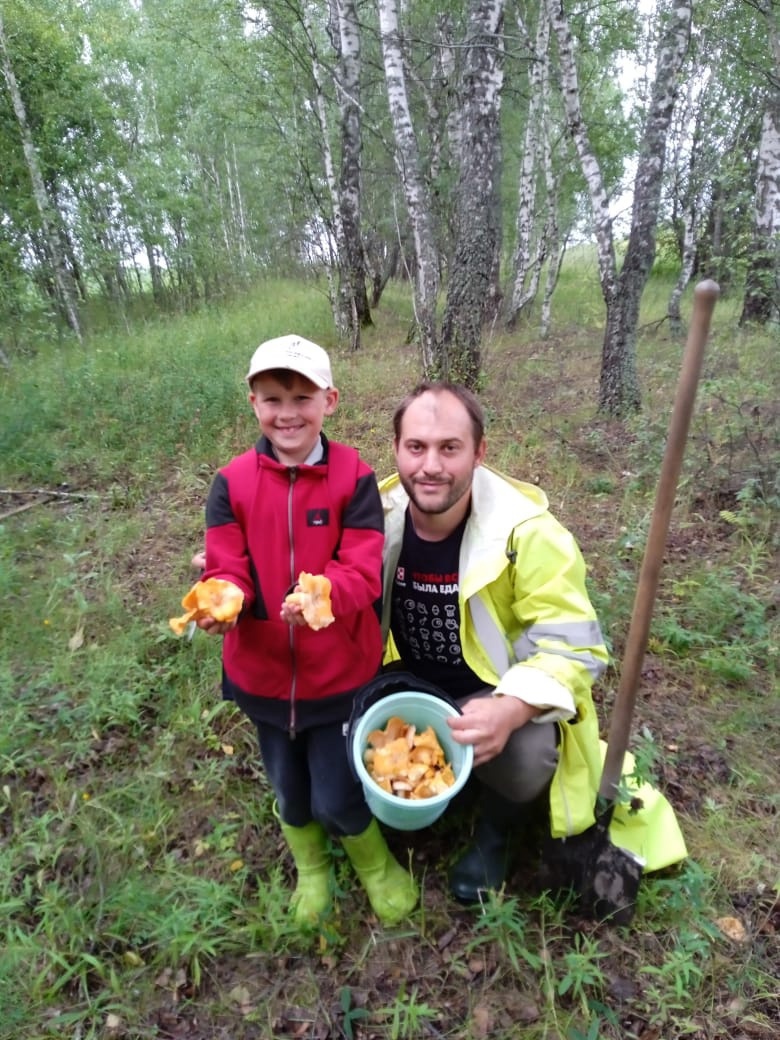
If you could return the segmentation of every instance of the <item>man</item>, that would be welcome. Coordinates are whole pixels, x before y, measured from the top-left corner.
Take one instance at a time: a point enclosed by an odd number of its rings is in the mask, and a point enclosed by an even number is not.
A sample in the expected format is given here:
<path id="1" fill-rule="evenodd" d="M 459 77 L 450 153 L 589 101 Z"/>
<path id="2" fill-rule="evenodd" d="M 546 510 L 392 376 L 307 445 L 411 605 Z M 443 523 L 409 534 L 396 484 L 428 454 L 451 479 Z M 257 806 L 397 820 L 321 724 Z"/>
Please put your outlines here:
<path id="1" fill-rule="evenodd" d="M 585 587 L 585 563 L 571 534 L 549 513 L 544 492 L 487 468 L 483 412 L 475 396 L 463 387 L 445 383 L 423 383 L 402 402 L 394 415 L 394 448 L 397 473 L 380 484 L 385 512 L 383 623 L 387 637 L 386 661 L 399 660 L 405 669 L 443 688 L 459 701 L 464 714 L 450 722 L 456 741 L 472 744 L 481 805 L 472 845 L 454 866 L 449 879 L 453 895 L 464 903 L 477 902 L 482 891 L 500 888 L 507 874 L 512 838 L 530 807 L 541 799 L 548 801 L 551 834 L 557 838 L 582 832 L 592 823 L 601 767 L 597 720 L 590 689 L 607 662 L 607 651 Z"/>

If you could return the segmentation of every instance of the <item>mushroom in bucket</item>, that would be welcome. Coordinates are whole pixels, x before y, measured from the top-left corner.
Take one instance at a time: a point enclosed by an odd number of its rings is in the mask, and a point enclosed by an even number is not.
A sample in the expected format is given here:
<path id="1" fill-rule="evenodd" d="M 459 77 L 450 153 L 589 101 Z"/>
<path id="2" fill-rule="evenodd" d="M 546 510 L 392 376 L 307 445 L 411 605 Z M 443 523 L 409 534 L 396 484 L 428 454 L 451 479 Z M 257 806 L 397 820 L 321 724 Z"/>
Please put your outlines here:
<path id="1" fill-rule="evenodd" d="M 383 823 L 400 830 L 415 830 L 428 826 L 438 818 L 467 781 L 473 764 L 473 747 L 455 742 L 446 721 L 447 717 L 459 714 L 459 708 L 448 699 L 418 690 L 409 689 L 384 696 L 366 709 L 351 729 L 351 753 L 354 769 L 363 786 L 366 801 L 373 814 Z"/>

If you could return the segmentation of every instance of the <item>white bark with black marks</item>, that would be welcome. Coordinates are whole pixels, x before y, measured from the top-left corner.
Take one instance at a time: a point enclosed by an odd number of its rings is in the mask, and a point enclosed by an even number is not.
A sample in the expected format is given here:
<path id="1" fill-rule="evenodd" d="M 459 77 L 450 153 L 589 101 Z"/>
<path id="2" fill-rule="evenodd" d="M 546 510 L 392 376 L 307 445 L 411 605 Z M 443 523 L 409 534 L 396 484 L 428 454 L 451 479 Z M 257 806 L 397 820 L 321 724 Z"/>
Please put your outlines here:
<path id="1" fill-rule="evenodd" d="M 400 35 L 397 0 L 378 0 L 378 7 L 384 67 L 389 107 L 395 136 L 395 158 L 413 231 L 416 263 L 415 282 L 415 317 L 421 344 L 423 369 L 426 374 L 433 370 L 436 356 L 436 310 L 439 288 L 439 264 L 433 229 L 432 210 L 428 190 L 423 177 L 419 150 L 409 105 Z"/>
<path id="2" fill-rule="evenodd" d="M 361 63 L 360 30 L 355 0 L 331 0 L 332 37 L 337 55 L 336 89 L 340 113 L 341 163 L 339 182 L 339 199 L 344 254 L 338 258 L 341 281 L 339 295 L 342 327 L 351 330 L 353 350 L 359 346 L 361 328 L 372 323 L 366 288 L 366 273 L 361 234 L 361 177 L 362 117 L 360 101 L 360 81 Z"/>
<path id="3" fill-rule="evenodd" d="M 442 328 L 442 349 L 437 368 L 442 376 L 476 387 L 481 367 L 480 353 L 482 326 L 486 316 L 494 314 L 497 306 L 497 267 L 501 241 L 500 194 L 501 153 L 500 116 L 504 48 L 503 33 L 504 0 L 470 0 L 462 85 L 462 150 L 456 197 L 456 240 L 450 271 L 447 300 Z"/>

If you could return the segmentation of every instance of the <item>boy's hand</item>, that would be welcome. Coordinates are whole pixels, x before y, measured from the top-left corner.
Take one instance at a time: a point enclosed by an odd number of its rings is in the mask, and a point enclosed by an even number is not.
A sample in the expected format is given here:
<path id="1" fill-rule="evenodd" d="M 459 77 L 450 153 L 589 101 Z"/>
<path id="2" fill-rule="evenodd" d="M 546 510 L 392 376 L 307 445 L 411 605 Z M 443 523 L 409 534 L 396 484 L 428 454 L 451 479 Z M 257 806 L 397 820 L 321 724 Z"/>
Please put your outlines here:
<path id="1" fill-rule="evenodd" d="M 219 622 L 211 617 L 201 617 L 195 621 L 198 628 L 210 635 L 223 635 L 235 627 L 237 623 L 238 618 L 225 622 Z"/>
<path id="2" fill-rule="evenodd" d="M 335 620 L 331 608 L 331 582 L 326 576 L 313 574 L 302 571 L 292 592 L 285 597 L 280 617 L 292 624 L 306 624 L 315 631 L 325 628 Z M 301 613 L 302 621 L 292 614 L 285 614 L 285 608 L 292 608 Z"/>
<path id="3" fill-rule="evenodd" d="M 303 611 L 303 607 L 296 603 L 283 602 L 280 611 L 280 619 L 285 622 L 291 625 L 304 626 L 307 624 Z"/>

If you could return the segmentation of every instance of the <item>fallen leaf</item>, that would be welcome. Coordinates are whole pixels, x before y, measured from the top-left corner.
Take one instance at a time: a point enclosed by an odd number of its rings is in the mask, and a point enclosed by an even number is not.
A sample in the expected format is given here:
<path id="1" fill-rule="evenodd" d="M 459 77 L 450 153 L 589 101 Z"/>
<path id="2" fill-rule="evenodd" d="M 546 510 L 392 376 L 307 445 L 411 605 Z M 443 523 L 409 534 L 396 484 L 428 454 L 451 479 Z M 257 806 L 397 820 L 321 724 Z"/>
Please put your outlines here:
<path id="1" fill-rule="evenodd" d="M 744 925 L 738 918 L 730 916 L 726 916 L 715 920 L 715 923 L 719 930 L 728 938 L 735 942 L 742 943 L 746 942 L 748 937 Z"/>
<path id="2" fill-rule="evenodd" d="M 515 1019 L 522 1023 L 530 1023 L 538 1021 L 541 1016 L 541 1012 L 537 1004 L 530 1000 L 522 1000 L 513 1012 Z"/>
<path id="3" fill-rule="evenodd" d="M 83 626 L 79 626 L 79 627 L 68 642 L 68 646 L 71 651 L 74 651 L 80 648 L 84 642 L 84 631 Z"/>
<path id="4" fill-rule="evenodd" d="M 482 1038 L 490 1036 L 492 1032 L 493 1024 L 493 1017 L 489 1008 L 482 1004 L 476 1006 L 473 1012 L 472 1019 L 473 1033 L 475 1037 Z"/>

